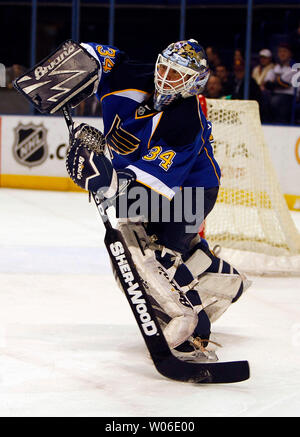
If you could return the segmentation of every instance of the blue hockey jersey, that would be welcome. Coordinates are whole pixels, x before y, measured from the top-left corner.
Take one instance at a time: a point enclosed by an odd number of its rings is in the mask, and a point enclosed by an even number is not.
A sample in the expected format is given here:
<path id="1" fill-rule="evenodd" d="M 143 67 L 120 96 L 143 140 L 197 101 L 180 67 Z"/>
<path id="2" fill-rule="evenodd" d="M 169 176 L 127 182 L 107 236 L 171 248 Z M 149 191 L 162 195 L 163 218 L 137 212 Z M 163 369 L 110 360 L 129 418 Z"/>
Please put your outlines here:
<path id="1" fill-rule="evenodd" d="M 166 197 L 172 199 L 176 192 L 183 187 L 201 187 L 208 188 L 220 186 L 220 169 L 213 155 L 211 124 L 203 114 L 199 100 L 196 96 L 183 99 L 176 100 L 160 112 L 154 110 L 152 101 L 154 90 L 154 70 L 153 65 L 145 65 L 133 62 L 128 59 L 125 53 L 114 47 L 92 43 L 81 45 L 99 61 L 99 86 L 96 94 L 102 104 L 104 131 L 107 141 L 113 153 L 113 163 L 115 170 L 127 168 L 135 173 L 137 181 Z"/>

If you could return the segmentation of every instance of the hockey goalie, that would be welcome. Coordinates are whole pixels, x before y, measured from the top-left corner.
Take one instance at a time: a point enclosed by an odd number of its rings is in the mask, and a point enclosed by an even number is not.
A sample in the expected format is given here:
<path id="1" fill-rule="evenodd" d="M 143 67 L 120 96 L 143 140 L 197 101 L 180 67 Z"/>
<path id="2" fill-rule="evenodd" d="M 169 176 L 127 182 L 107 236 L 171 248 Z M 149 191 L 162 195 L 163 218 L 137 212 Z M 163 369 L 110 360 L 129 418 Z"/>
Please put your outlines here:
<path id="1" fill-rule="evenodd" d="M 211 331 L 211 323 L 218 319 L 231 303 L 237 301 L 248 286 L 248 282 L 245 277 L 225 261 L 218 258 L 198 232 L 200 225 L 213 208 L 218 194 L 221 174 L 212 149 L 213 136 L 211 123 L 204 116 L 197 96 L 202 92 L 209 77 L 209 68 L 205 52 L 196 40 L 191 39 L 170 44 L 158 57 L 155 67 L 130 61 L 125 53 L 114 47 L 96 43 L 82 43 L 79 48 L 81 59 L 76 62 L 75 51 L 56 57 L 52 63 L 38 67 L 43 84 L 32 84 L 30 75 L 17 82 L 23 93 L 29 94 L 38 106 L 42 101 L 44 112 L 55 112 L 67 103 L 74 106 L 94 92 L 102 105 L 104 129 L 104 134 L 85 124 L 76 125 L 70 137 L 70 145 L 66 161 L 68 173 L 77 185 L 99 197 L 115 207 L 119 230 L 127 245 L 168 344 L 174 355 L 187 360 L 217 360 L 216 355 L 208 347 Z M 76 68 L 77 79 L 84 70 L 91 72 L 84 85 L 79 81 L 71 88 L 69 71 L 66 64 L 71 57 Z M 119 269 L 130 285 L 130 274 L 120 252 L 118 259 Z M 54 86 L 52 80 L 61 80 Z M 89 63 L 93 64 L 92 68 L 86 68 Z M 117 279 L 119 273 L 114 268 Z"/>

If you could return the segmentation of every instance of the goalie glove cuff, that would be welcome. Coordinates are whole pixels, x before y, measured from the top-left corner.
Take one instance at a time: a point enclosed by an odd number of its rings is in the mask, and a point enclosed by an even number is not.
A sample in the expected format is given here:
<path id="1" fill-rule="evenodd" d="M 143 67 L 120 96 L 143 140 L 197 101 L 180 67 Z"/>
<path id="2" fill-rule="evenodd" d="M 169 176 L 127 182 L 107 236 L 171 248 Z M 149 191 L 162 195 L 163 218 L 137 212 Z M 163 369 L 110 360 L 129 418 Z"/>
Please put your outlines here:
<path id="1" fill-rule="evenodd" d="M 110 197 L 117 193 L 118 181 L 116 173 L 110 161 L 102 154 L 97 154 L 88 147 L 76 141 L 75 142 L 68 152 L 66 160 L 66 168 L 72 180 L 80 187 L 84 189 L 95 193 L 100 190 L 105 197 Z"/>

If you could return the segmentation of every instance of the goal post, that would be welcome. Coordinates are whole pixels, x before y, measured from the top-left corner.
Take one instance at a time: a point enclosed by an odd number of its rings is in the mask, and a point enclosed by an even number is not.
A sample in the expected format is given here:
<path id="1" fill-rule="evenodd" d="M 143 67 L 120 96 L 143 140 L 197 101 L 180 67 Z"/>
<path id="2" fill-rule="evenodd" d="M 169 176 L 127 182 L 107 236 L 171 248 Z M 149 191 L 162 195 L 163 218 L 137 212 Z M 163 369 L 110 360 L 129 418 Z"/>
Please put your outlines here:
<path id="1" fill-rule="evenodd" d="M 216 205 L 206 219 L 203 234 L 212 248 L 218 245 L 221 249 L 220 256 L 229 261 L 238 268 L 246 272 L 256 274 L 300 274 L 300 235 L 294 223 L 279 184 L 264 137 L 260 120 L 258 103 L 254 101 L 214 99 L 204 99 L 201 95 L 200 100 L 202 108 L 206 108 L 207 118 L 212 124 L 213 146 L 215 157 L 221 168 L 221 185 Z"/>

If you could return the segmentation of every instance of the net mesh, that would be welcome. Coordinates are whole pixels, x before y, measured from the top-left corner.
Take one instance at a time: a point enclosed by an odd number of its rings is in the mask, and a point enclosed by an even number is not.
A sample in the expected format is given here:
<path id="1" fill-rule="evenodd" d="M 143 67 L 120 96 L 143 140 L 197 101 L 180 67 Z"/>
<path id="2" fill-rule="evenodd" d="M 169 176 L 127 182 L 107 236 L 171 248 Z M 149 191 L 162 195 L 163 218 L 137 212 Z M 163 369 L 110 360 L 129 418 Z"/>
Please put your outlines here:
<path id="1" fill-rule="evenodd" d="M 300 236 L 294 224 L 279 185 L 264 138 L 260 120 L 258 104 L 254 101 L 224 100 L 207 99 L 207 119 L 212 122 L 212 132 L 214 139 L 214 154 L 221 168 L 222 177 L 220 190 L 217 202 L 214 208 L 207 218 L 205 225 L 205 237 L 212 246 L 217 244 L 225 248 L 235 249 L 275 256 L 288 256 L 300 254 Z"/>

